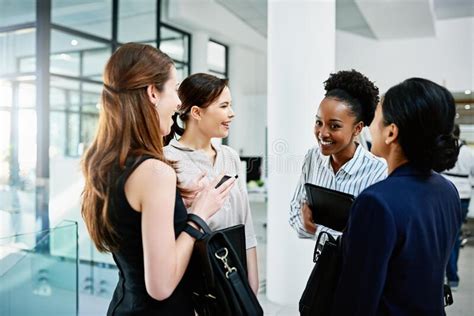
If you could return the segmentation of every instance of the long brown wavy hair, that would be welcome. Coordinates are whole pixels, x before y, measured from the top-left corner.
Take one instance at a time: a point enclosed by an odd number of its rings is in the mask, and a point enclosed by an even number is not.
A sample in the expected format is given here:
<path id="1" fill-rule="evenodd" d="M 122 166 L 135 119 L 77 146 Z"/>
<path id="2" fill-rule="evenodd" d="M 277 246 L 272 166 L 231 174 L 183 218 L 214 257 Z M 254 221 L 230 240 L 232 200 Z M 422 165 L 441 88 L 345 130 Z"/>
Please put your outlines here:
<path id="1" fill-rule="evenodd" d="M 173 63 L 171 58 L 152 46 L 135 43 L 127 43 L 114 52 L 107 63 L 103 77 L 104 85 L 101 97 L 101 105 L 98 128 L 94 141 L 83 156 L 82 169 L 85 179 L 85 185 L 82 197 L 81 212 L 91 237 L 98 250 L 102 252 L 108 252 L 115 251 L 118 247 L 119 237 L 113 226 L 109 212 L 111 177 L 116 168 L 124 169 L 127 157 L 132 156 L 150 155 L 162 161 L 167 162 L 163 154 L 163 139 L 160 130 L 158 113 L 147 95 L 147 87 L 154 84 L 158 91 L 163 91 L 164 85 L 169 78 Z"/>

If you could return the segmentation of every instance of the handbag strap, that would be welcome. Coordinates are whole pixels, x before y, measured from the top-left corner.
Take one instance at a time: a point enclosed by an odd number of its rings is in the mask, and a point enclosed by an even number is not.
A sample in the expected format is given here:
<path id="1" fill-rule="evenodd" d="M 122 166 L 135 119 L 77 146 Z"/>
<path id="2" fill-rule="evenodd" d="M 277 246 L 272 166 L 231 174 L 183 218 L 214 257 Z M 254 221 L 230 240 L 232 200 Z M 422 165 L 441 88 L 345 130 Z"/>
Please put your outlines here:
<path id="1" fill-rule="evenodd" d="M 195 214 L 191 213 L 189 213 L 187 219 L 187 220 L 192 222 L 202 229 L 206 234 L 211 234 L 212 232 L 212 231 L 205 221 L 202 218 Z"/>
<path id="2" fill-rule="evenodd" d="M 189 213 L 187 217 L 187 221 L 193 222 L 195 224 L 204 231 L 202 232 L 198 229 L 197 229 L 188 223 L 186 225 L 183 230 L 183 231 L 187 233 L 197 240 L 201 240 L 202 239 L 207 235 L 211 234 L 212 231 L 203 219 L 195 214 Z"/>
<path id="3" fill-rule="evenodd" d="M 258 315 L 260 314 L 256 308 L 255 303 L 252 299 L 253 292 L 249 292 L 245 287 L 240 275 L 237 271 L 233 271 L 228 274 L 227 278 L 228 278 L 233 288 L 236 295 L 241 303 L 241 307 L 245 310 L 245 315 Z"/>
<path id="4" fill-rule="evenodd" d="M 316 263 L 319 255 L 320 253 L 320 251 L 318 251 L 318 246 L 320 245 L 320 241 L 322 238 L 324 234 L 325 236 L 326 234 L 327 238 L 324 242 L 324 243 L 328 241 L 335 243 L 339 242 L 331 235 L 331 234 L 326 231 L 322 231 L 318 236 L 315 246 L 313 254 L 313 262 Z M 322 244 L 322 247 L 324 247 L 324 244 Z"/>
<path id="5" fill-rule="evenodd" d="M 202 232 L 192 226 L 187 223 L 183 230 L 183 231 L 187 233 L 191 236 L 197 240 L 198 240 L 202 239 L 205 235 L 206 234 Z"/>

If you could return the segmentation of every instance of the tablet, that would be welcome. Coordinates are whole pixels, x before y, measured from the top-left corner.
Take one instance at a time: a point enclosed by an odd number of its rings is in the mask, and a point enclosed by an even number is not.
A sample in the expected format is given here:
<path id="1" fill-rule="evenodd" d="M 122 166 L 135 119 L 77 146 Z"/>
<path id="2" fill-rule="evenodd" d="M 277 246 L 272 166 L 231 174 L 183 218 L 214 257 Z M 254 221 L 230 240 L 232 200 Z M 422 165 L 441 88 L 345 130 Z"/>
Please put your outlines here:
<path id="1" fill-rule="evenodd" d="M 325 226 L 337 231 L 343 231 L 347 224 L 349 216 L 349 212 L 352 204 L 355 199 L 353 195 L 315 185 L 310 183 L 306 183 L 305 188 L 309 206 L 311 208 L 314 222 Z"/>

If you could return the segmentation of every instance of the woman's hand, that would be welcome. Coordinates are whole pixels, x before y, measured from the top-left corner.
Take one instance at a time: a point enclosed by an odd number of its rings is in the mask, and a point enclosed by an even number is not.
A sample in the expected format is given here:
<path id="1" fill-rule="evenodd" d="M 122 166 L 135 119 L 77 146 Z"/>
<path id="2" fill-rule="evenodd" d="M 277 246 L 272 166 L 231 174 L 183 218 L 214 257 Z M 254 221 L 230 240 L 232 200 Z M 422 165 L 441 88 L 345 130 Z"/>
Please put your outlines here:
<path id="1" fill-rule="evenodd" d="M 216 213 L 222 206 L 228 196 L 229 193 L 235 183 L 236 179 L 235 177 L 230 178 L 217 188 L 215 188 L 218 183 L 224 175 L 223 173 L 217 177 L 210 183 L 206 186 L 198 193 L 196 195 L 194 199 L 193 205 L 190 212 L 195 214 L 206 220 Z"/>
<path id="2" fill-rule="evenodd" d="M 181 188 L 184 189 L 180 191 L 182 198 L 186 208 L 188 209 L 192 207 L 194 201 L 197 194 L 202 191 L 205 187 L 209 185 L 209 181 L 206 176 L 207 175 L 204 171 L 192 181 L 191 182 L 188 186 Z"/>
<path id="3" fill-rule="evenodd" d="M 301 212 L 303 223 L 304 228 L 308 233 L 315 234 L 316 232 L 317 227 L 313 220 L 312 213 L 312 211 L 309 206 L 306 202 L 302 202 Z"/>

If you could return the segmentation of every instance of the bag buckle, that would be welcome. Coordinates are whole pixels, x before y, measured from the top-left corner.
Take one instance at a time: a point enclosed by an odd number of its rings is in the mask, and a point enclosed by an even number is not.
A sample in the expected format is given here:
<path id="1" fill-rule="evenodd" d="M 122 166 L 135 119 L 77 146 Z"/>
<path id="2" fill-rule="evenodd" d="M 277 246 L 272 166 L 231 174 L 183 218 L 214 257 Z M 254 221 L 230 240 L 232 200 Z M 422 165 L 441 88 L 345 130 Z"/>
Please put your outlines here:
<path id="1" fill-rule="evenodd" d="M 329 239 L 327 235 L 328 233 L 324 231 L 320 233 L 316 241 L 316 242 L 313 254 L 313 262 L 315 263 L 318 261 L 323 249 L 326 242 Z"/>
<path id="2" fill-rule="evenodd" d="M 225 269 L 227 270 L 225 276 L 226 274 L 226 278 L 229 278 L 229 274 L 232 272 L 234 272 L 238 270 L 234 267 L 231 267 L 229 266 L 227 257 L 228 255 L 228 249 L 225 247 L 216 251 L 215 254 L 216 258 L 217 258 L 223 262 L 224 268 Z M 223 255 L 219 255 L 219 252 L 223 250 L 224 252 L 224 254 Z"/>
<path id="3" fill-rule="evenodd" d="M 443 285 L 444 299 L 444 307 L 446 307 L 452 305 L 454 301 L 453 298 L 452 292 L 450 286 L 446 284 Z"/>

